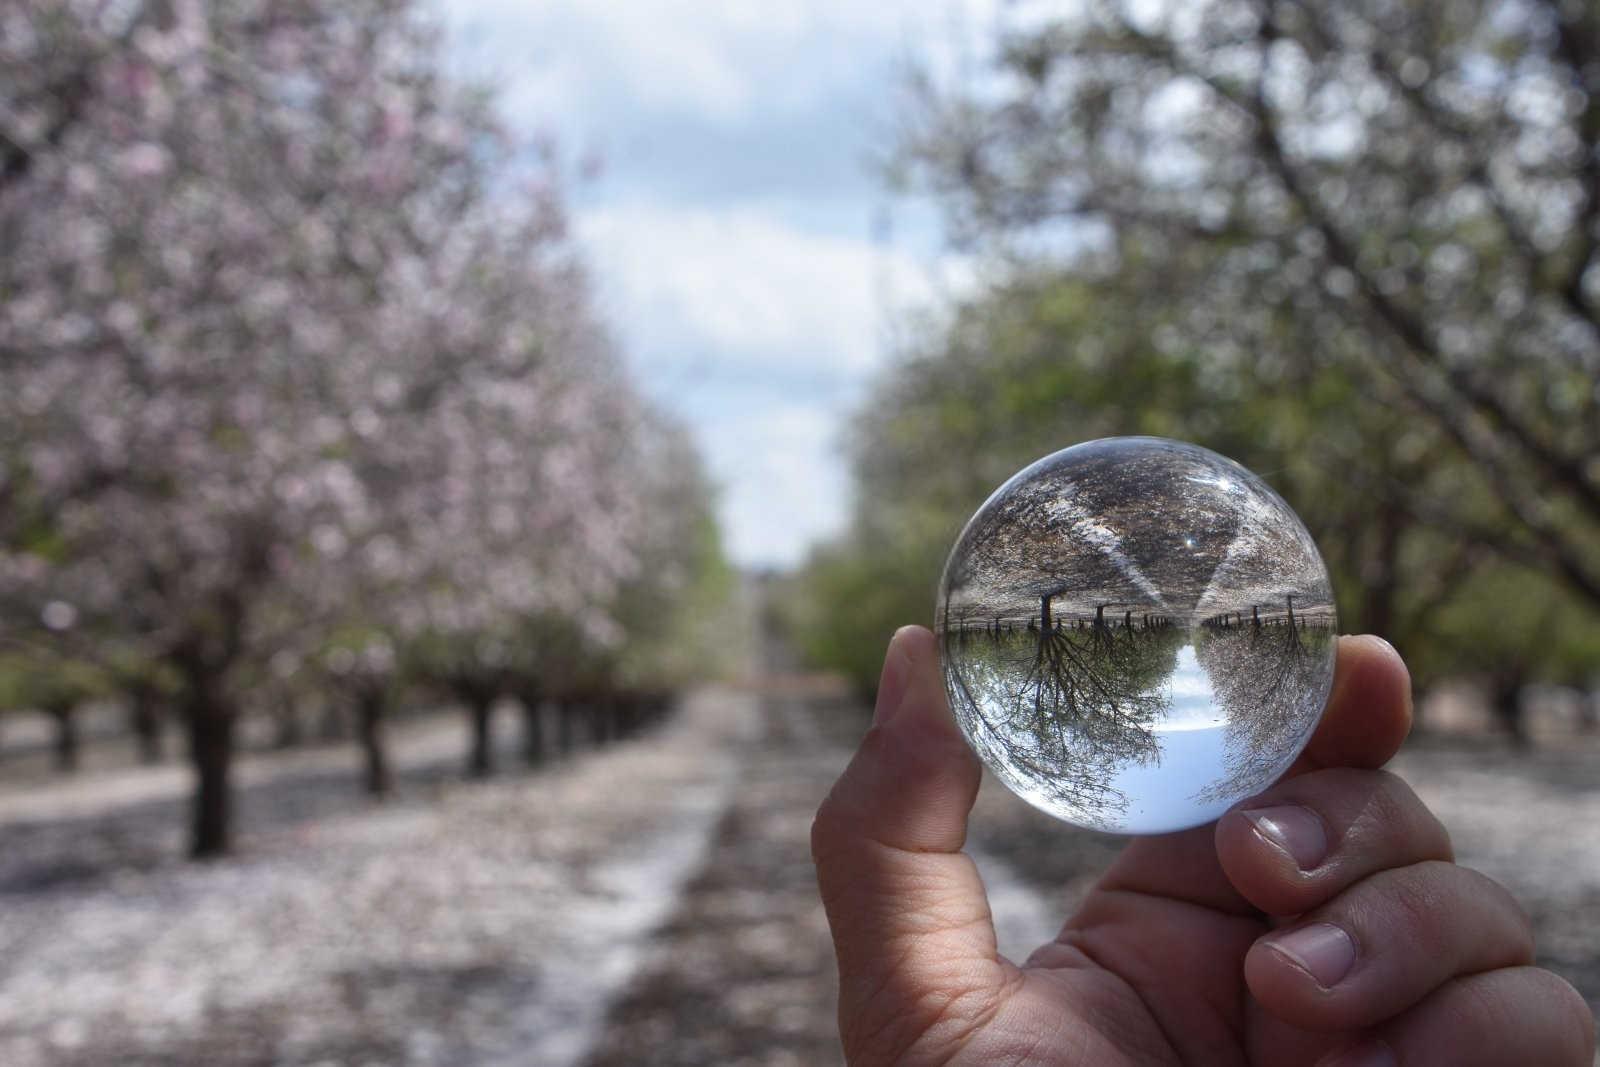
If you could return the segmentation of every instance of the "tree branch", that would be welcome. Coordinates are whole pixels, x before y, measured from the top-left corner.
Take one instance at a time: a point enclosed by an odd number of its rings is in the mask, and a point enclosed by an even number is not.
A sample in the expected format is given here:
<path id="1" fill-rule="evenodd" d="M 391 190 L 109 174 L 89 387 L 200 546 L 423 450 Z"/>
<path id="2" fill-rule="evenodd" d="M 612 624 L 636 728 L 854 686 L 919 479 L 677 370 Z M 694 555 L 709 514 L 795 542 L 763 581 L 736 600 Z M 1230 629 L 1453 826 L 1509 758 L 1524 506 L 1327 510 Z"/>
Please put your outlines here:
<path id="1" fill-rule="evenodd" d="M 1330 259 L 1353 275 L 1366 301 L 1387 329 L 1402 342 L 1402 349 L 1425 371 L 1441 380 L 1453 395 L 1489 420 L 1552 481 L 1572 494 L 1587 513 L 1600 522 L 1600 492 L 1585 470 L 1586 456 L 1564 456 L 1525 424 L 1500 394 L 1475 382 L 1465 368 L 1453 366 L 1444 358 L 1420 319 L 1388 296 L 1362 266 L 1350 242 L 1306 186 L 1285 153 L 1271 110 L 1264 97 L 1264 79 L 1259 76 L 1248 94 L 1187 62 L 1169 42 L 1152 37 L 1123 20 L 1119 30 L 1140 42 L 1147 54 L 1168 66 L 1174 73 L 1196 79 L 1211 88 L 1222 99 L 1254 120 L 1257 147 L 1269 169 L 1324 240 Z M 1269 44 L 1282 35 L 1268 13 L 1259 27 L 1264 67 Z M 1419 390 L 1417 394 L 1431 412 L 1445 414 L 1445 407 Z"/>
<path id="2" fill-rule="evenodd" d="M 1559 288 L 1569 307 L 1595 322 L 1596 310 L 1584 288 L 1584 279 L 1600 246 L 1600 39 L 1600 34 L 1578 14 L 1568 5 L 1545 0 L 1556 25 L 1555 53 L 1571 68 L 1575 84 L 1585 95 L 1586 103 L 1578 119 L 1577 134 L 1585 152 L 1577 174 L 1582 196 L 1572 227 L 1578 239 L 1578 248 Z"/>
<path id="3" fill-rule="evenodd" d="M 1495 424 L 1554 481 L 1572 493 L 1591 516 L 1600 521 L 1600 490 L 1591 483 L 1583 465 L 1586 457 L 1564 456 L 1527 427 L 1499 394 L 1476 383 L 1463 367 L 1453 366 L 1445 360 L 1421 321 L 1410 311 L 1391 299 L 1362 267 L 1354 248 L 1303 182 L 1284 151 L 1270 109 L 1261 95 L 1259 81 L 1254 98 L 1233 94 L 1235 103 L 1249 110 L 1256 121 L 1257 144 L 1270 169 L 1325 241 L 1330 258 L 1354 276 L 1367 302 L 1386 326 L 1403 342 L 1405 350 L 1441 378 L 1448 388 Z M 1270 40 L 1277 32 L 1264 29 L 1264 39 Z"/>

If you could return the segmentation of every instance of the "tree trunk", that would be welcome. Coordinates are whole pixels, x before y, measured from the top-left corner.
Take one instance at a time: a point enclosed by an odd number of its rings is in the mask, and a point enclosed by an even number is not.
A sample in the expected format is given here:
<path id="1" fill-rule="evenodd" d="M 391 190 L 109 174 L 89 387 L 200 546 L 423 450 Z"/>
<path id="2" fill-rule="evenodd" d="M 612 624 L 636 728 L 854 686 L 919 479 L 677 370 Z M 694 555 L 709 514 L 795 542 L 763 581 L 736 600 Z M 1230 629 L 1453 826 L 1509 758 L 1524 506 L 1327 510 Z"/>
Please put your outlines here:
<path id="1" fill-rule="evenodd" d="M 472 739 L 468 770 L 469 776 L 481 778 L 489 776 L 493 771 L 492 750 L 492 718 L 493 696 L 483 692 L 475 692 L 469 697 L 468 708 L 471 721 Z"/>
<path id="2" fill-rule="evenodd" d="M 80 742 L 75 706 L 70 704 L 52 706 L 47 710 L 55 722 L 55 735 L 53 747 L 56 771 L 63 773 L 74 773 L 79 767 Z"/>
<path id="3" fill-rule="evenodd" d="M 303 743 L 305 735 L 304 725 L 299 706 L 292 698 L 284 698 L 278 708 L 274 717 L 275 726 L 273 743 L 276 748 L 283 750 L 295 748 Z"/>
<path id="4" fill-rule="evenodd" d="M 148 687 L 141 686 L 134 689 L 131 695 L 131 725 L 136 738 L 140 763 L 147 765 L 159 764 L 164 756 L 164 745 L 162 717 L 158 707 L 158 697 L 156 692 Z"/>
<path id="5" fill-rule="evenodd" d="M 235 715 L 219 698 L 203 689 L 188 696 L 186 713 L 189 736 L 189 752 L 196 774 L 196 790 L 193 798 L 191 855 L 196 858 L 209 858 L 225 854 L 231 848 L 231 791 L 229 780 L 233 751 Z"/>
<path id="6" fill-rule="evenodd" d="M 1494 676 L 1491 693 L 1491 706 L 1494 714 L 1518 748 L 1526 748 L 1530 743 L 1524 712 L 1522 693 L 1524 686 L 1524 673 L 1519 669 L 1512 669 Z"/>
<path id="7" fill-rule="evenodd" d="M 558 705 L 558 725 L 557 748 L 561 755 L 571 754 L 575 746 L 575 722 L 578 711 L 575 701 L 563 698 Z"/>
<path id="8" fill-rule="evenodd" d="M 619 706 L 619 698 L 614 694 L 606 694 L 597 703 L 595 710 L 596 733 L 603 743 L 613 743 L 621 737 Z"/>
<path id="9" fill-rule="evenodd" d="M 540 695 L 535 691 L 523 691 L 519 697 L 523 718 L 523 752 L 527 763 L 535 767 L 544 760 L 544 733 L 543 702 Z"/>
<path id="10" fill-rule="evenodd" d="M 375 797 L 387 796 L 392 790 L 393 782 L 386 741 L 385 717 L 386 693 L 375 687 L 360 693 L 357 709 L 357 725 L 359 741 L 364 755 L 364 783 L 367 793 Z"/>
<path id="11" fill-rule="evenodd" d="M 348 730 L 342 707 L 336 699 L 323 704 L 317 733 L 319 740 L 327 742 L 344 741 L 348 735 Z"/>
<path id="12" fill-rule="evenodd" d="M 1399 581 L 1399 557 L 1402 536 L 1405 530 L 1405 516 L 1397 502 L 1387 499 L 1380 508 L 1374 533 L 1375 542 L 1367 559 L 1361 615 L 1361 631 L 1387 637 L 1392 635 Z"/>

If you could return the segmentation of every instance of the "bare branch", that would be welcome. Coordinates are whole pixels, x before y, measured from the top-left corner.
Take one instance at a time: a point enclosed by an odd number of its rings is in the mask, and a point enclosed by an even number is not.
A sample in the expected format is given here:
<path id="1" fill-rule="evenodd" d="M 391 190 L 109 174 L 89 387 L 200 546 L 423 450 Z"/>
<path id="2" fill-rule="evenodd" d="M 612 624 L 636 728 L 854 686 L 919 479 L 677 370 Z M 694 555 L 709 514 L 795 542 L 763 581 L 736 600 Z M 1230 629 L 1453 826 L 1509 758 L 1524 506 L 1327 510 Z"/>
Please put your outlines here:
<path id="1" fill-rule="evenodd" d="M 1569 65 L 1578 88 L 1584 93 L 1586 103 L 1577 120 L 1577 134 L 1583 149 L 1583 160 L 1577 173 L 1582 197 L 1575 215 L 1573 230 L 1579 244 L 1559 288 L 1569 307 L 1595 321 L 1596 311 L 1585 290 L 1584 279 L 1600 247 L 1600 32 L 1578 12 L 1587 9 L 1544 0 L 1556 23 L 1556 54 Z"/>

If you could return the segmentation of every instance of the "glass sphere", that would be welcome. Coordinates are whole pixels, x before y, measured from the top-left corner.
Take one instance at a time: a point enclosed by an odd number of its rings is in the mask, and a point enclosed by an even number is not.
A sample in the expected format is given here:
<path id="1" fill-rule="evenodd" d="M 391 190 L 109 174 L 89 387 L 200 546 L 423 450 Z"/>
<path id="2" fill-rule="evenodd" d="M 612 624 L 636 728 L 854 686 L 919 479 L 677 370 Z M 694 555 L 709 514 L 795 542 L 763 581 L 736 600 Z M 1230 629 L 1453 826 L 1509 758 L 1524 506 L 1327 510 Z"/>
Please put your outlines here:
<path id="1" fill-rule="evenodd" d="M 1201 825 L 1275 781 L 1301 752 L 1315 727 L 1331 688 L 1336 652 L 1336 615 L 1327 569 L 1307 529 L 1287 504 L 1252 472 L 1209 450 L 1164 438 L 1124 437 L 1090 441 L 1047 456 L 1018 473 L 997 490 L 969 521 L 946 562 L 937 605 L 944 678 L 955 717 L 970 744 L 995 776 L 1027 801 L 1062 820 L 1098 830 L 1146 835 Z"/>

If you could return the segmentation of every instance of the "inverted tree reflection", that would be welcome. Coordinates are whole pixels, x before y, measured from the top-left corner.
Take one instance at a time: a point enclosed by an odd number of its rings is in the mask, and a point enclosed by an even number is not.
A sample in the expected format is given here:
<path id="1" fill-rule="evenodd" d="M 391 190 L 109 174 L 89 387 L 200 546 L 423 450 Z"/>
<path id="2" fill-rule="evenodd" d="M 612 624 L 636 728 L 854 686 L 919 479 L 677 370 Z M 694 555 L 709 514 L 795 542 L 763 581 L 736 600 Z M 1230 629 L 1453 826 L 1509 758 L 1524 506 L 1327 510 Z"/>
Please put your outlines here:
<path id="1" fill-rule="evenodd" d="M 1201 802 L 1238 799 L 1266 788 L 1284 769 L 1285 754 L 1299 751 L 1301 740 L 1313 729 L 1329 693 L 1335 636 L 1330 606 L 1301 607 L 1289 596 L 1272 608 L 1255 604 L 1209 618 L 1194 630 L 1196 659 L 1208 677 L 1214 700 L 1226 710 L 1222 777 L 1195 796 Z"/>
<path id="2" fill-rule="evenodd" d="M 955 713 L 989 765 L 1016 790 L 1048 805 L 1070 807 L 1083 823 L 1108 825 L 1127 808 L 1128 799 L 1111 784 L 1121 769 L 1160 763 L 1161 745 L 1155 729 L 1171 707 L 1169 680 L 1188 634 L 1162 617 L 1127 609 L 1108 616 L 1106 603 L 1060 616 L 1047 598 L 1041 598 L 1038 614 L 1026 621 L 994 619 L 986 626 L 947 628 L 944 634 L 947 685 Z"/>

